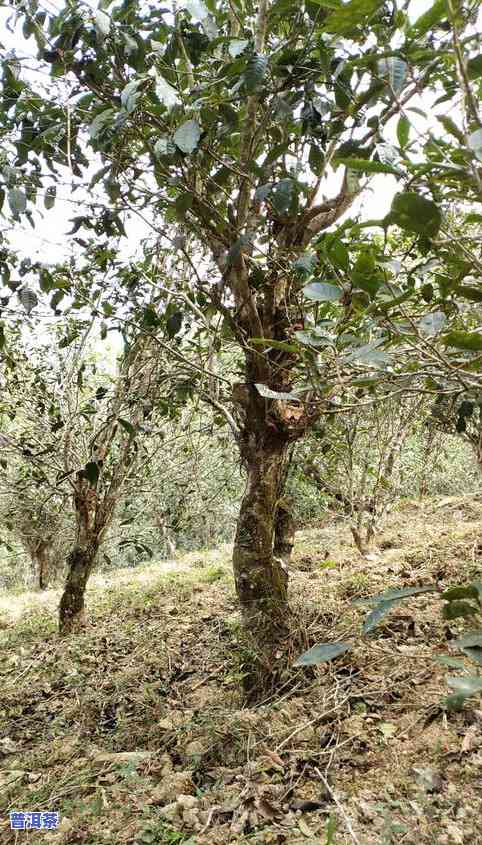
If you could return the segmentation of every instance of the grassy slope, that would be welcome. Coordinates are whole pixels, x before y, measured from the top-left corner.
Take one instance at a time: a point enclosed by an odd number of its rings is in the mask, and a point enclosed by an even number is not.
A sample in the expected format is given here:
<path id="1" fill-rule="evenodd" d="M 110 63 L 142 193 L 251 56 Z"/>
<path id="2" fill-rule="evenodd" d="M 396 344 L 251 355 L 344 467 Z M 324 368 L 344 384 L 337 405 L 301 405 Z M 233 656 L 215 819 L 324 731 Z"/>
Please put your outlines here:
<path id="1" fill-rule="evenodd" d="M 444 667 L 433 661 L 433 653 L 448 654 L 447 636 L 460 630 L 459 622 L 443 623 L 438 603 L 429 595 L 410 601 L 394 611 L 369 639 L 327 668 L 288 670 L 285 687 L 254 708 L 244 708 L 238 691 L 244 663 L 253 657 L 241 634 L 229 565 L 229 549 L 184 556 L 175 571 L 158 566 L 117 573 L 116 579 L 94 578 L 88 597 L 91 622 L 86 632 L 61 642 L 55 632 L 55 609 L 59 593 L 11 595 L 0 600 L 0 802 L 0 842 L 127 843 L 310 843 L 409 844 L 482 843 L 482 710 L 476 701 L 460 713 L 445 713 L 438 705 L 446 691 Z M 292 604 L 301 621 L 305 643 L 353 636 L 359 630 L 361 615 L 350 599 L 379 592 L 389 586 L 409 586 L 436 580 L 448 585 L 481 576 L 480 501 L 452 499 L 418 506 L 407 502 L 384 526 L 377 560 L 364 560 L 354 551 L 345 527 L 332 524 L 299 536 L 292 573 Z M 58 809 L 63 819 L 59 833 L 12 833 L 4 814 L 10 809 Z M 330 817 L 336 828 L 332 841 L 326 831 Z"/>

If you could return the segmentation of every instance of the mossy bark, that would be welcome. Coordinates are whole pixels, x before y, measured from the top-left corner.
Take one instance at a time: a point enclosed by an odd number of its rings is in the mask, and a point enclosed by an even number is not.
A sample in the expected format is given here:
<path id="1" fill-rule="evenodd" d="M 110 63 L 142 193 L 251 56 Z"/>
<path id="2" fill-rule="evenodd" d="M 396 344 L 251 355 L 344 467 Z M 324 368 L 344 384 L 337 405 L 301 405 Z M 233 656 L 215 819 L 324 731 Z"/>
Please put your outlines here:
<path id="1" fill-rule="evenodd" d="M 274 545 L 275 527 L 280 486 L 284 471 L 287 452 L 287 444 L 280 444 L 275 448 L 258 449 L 247 466 L 247 485 L 241 504 L 233 551 L 233 562 L 236 587 L 246 625 L 251 630 L 262 630 L 267 638 L 275 635 L 277 630 L 284 629 L 288 612 L 288 572 L 283 560 L 275 554 Z"/>
<path id="2" fill-rule="evenodd" d="M 282 561 L 287 566 L 291 558 L 295 537 L 295 523 L 292 511 L 292 502 L 287 498 L 281 498 L 277 504 L 275 520 L 274 543 L 274 556 Z"/>
<path id="3" fill-rule="evenodd" d="M 91 543 L 85 546 L 75 546 L 67 560 L 68 571 L 64 590 L 59 607 L 59 633 L 64 634 L 72 633 L 82 627 L 85 621 L 84 614 L 84 601 L 86 585 L 95 563 L 99 546 L 95 543 Z"/>

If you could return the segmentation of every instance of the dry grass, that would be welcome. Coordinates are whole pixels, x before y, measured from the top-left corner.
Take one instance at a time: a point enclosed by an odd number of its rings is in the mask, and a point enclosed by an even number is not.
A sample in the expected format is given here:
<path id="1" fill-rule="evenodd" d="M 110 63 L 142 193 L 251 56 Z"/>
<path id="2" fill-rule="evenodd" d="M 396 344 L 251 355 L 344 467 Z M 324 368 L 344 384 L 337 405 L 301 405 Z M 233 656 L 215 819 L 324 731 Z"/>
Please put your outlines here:
<path id="1" fill-rule="evenodd" d="M 448 713 L 439 705 L 446 692 L 445 671 L 433 655 L 450 653 L 447 638 L 457 632 L 459 622 L 443 623 L 438 602 L 426 594 L 395 609 L 369 638 L 359 639 L 361 612 L 351 601 L 396 586 L 410 586 L 435 581 L 453 585 L 481 575 L 480 500 L 453 498 L 419 505 L 408 502 L 389 518 L 372 561 L 359 557 L 343 525 L 331 524 L 300 535 L 293 563 L 292 586 L 293 626 L 300 629 L 307 645 L 321 640 L 354 639 L 355 649 L 333 663 L 314 669 L 287 668 L 284 687 L 255 707 L 244 707 L 240 694 L 240 678 L 254 656 L 241 631 L 230 572 L 228 547 L 208 554 L 190 554 L 166 570 L 162 565 L 118 572 L 111 578 L 94 578 L 88 596 L 91 623 L 83 633 L 61 642 L 54 631 L 58 592 L 12 596 L 2 602 L 0 723 L 0 759 L 4 809 L 0 843 L 40 840 L 47 842 L 134 845 L 145 843 L 290 843 L 329 843 L 328 825 L 336 826 L 332 845 L 452 845 L 481 842 L 482 714 L 475 701 L 458 713 Z M 4 814 L 10 809 L 57 809 L 63 820 L 59 833 L 12 834 Z"/>

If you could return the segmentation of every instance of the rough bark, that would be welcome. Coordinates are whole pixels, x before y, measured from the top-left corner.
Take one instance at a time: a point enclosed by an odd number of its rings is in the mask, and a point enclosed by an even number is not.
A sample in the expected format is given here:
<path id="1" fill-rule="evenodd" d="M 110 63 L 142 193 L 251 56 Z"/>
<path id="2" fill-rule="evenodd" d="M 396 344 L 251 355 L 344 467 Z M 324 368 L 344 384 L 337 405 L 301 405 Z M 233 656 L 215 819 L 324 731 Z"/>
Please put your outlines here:
<path id="1" fill-rule="evenodd" d="M 288 584 L 288 573 L 283 560 L 275 555 L 274 542 L 278 499 L 289 444 L 279 441 L 255 450 L 247 464 L 247 485 L 241 504 L 233 551 L 233 560 L 236 588 L 247 627 L 252 630 L 263 630 L 268 640 L 278 629 L 284 629 L 288 610 L 287 588 Z"/>
<path id="2" fill-rule="evenodd" d="M 47 588 L 51 580 L 53 572 L 51 557 L 52 542 L 52 538 L 48 538 L 40 541 L 30 540 L 24 543 L 24 547 L 30 556 L 35 583 L 38 589 L 43 590 Z"/>
<path id="3" fill-rule="evenodd" d="M 85 546 L 75 546 L 67 560 L 68 571 L 64 590 L 59 607 L 59 633 L 68 634 L 77 630 L 83 626 L 85 620 L 84 615 L 84 599 L 87 582 L 94 566 L 98 550 L 98 544 L 93 542 Z"/>
<path id="4" fill-rule="evenodd" d="M 36 569 L 38 581 L 38 586 L 40 590 L 46 589 L 49 584 L 51 573 L 49 563 L 48 548 L 47 543 L 39 543 L 36 550 Z"/>
<path id="5" fill-rule="evenodd" d="M 276 510 L 274 540 L 274 553 L 275 557 L 281 559 L 286 566 L 289 563 L 294 545 L 295 535 L 295 523 L 292 511 L 292 503 L 286 496 L 278 501 Z"/>

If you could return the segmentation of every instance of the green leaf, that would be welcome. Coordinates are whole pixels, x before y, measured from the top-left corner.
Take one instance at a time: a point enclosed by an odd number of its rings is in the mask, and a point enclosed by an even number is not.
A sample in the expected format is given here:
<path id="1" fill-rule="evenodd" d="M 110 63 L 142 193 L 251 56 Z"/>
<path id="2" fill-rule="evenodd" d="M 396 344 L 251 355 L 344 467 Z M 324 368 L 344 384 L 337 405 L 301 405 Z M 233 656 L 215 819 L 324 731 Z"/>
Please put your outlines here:
<path id="1" fill-rule="evenodd" d="M 473 302 L 482 302 L 482 288 L 478 288 L 471 286 L 466 285 L 462 285 L 457 287 L 455 291 L 456 295 L 460 296 Z"/>
<path id="2" fill-rule="evenodd" d="M 151 328 L 158 327 L 160 324 L 159 318 L 156 311 L 152 306 L 147 306 L 144 310 L 142 320 L 143 323 L 146 327 Z"/>
<path id="3" fill-rule="evenodd" d="M 478 664 L 482 666 L 482 647 L 466 647 L 461 650 L 469 657 L 469 658 Z"/>
<path id="4" fill-rule="evenodd" d="M 248 61 L 244 75 L 244 82 L 247 93 L 254 93 L 261 85 L 266 75 L 268 64 L 268 57 L 260 54 L 253 54 Z"/>
<path id="5" fill-rule="evenodd" d="M 326 337 L 318 337 L 311 333 L 306 331 L 295 331 L 294 335 L 299 342 L 303 344 L 315 347 L 319 347 L 329 345 L 331 341 Z"/>
<path id="6" fill-rule="evenodd" d="M 97 34 L 100 40 L 104 40 L 108 35 L 110 31 L 111 21 L 110 16 L 102 9 L 97 9 L 95 16 L 95 26 Z"/>
<path id="7" fill-rule="evenodd" d="M 208 17 L 209 13 L 208 9 L 202 0 L 182 0 L 178 7 L 186 9 L 194 20 L 201 21 Z"/>
<path id="8" fill-rule="evenodd" d="M 50 210 L 55 205 L 56 193 L 56 186 L 51 186 L 47 188 L 44 198 L 44 205 L 47 210 Z"/>
<path id="9" fill-rule="evenodd" d="M 18 188 L 11 188 L 8 192 L 8 202 L 11 210 L 14 215 L 19 215 L 25 211 L 27 206 L 27 200 L 26 195 L 24 191 Z"/>
<path id="10" fill-rule="evenodd" d="M 191 154 L 197 148 L 201 135 L 201 130 L 199 125 L 196 120 L 191 119 L 179 126 L 174 135 L 173 140 L 176 146 L 185 154 Z"/>
<path id="11" fill-rule="evenodd" d="M 289 178 L 281 180 L 273 185 L 270 195 L 272 205 L 278 214 L 282 215 L 288 212 L 292 204 L 294 189 L 294 180 Z"/>
<path id="12" fill-rule="evenodd" d="M 350 0 L 328 15 L 323 24 L 323 28 L 328 32 L 332 32 L 341 35 L 348 36 L 354 32 L 360 24 L 368 24 L 369 20 L 378 10 L 383 4 L 382 0 Z"/>
<path id="13" fill-rule="evenodd" d="M 303 293 L 307 298 L 315 301 L 328 302 L 332 302 L 339 301 L 343 294 L 343 290 L 333 284 L 318 282 L 313 282 L 303 288 Z"/>
<path id="14" fill-rule="evenodd" d="M 369 344 L 355 348 L 351 353 L 345 356 L 343 360 L 347 362 L 355 361 L 370 364 L 375 366 L 384 365 L 390 363 L 391 359 L 390 355 L 378 349 L 381 341 L 376 341 Z"/>
<path id="15" fill-rule="evenodd" d="M 378 71 L 381 76 L 388 79 L 390 87 L 395 94 L 398 94 L 404 87 L 408 72 L 408 67 L 407 63 L 398 57 L 393 56 L 380 60 L 378 63 Z"/>
<path id="16" fill-rule="evenodd" d="M 469 148 L 473 151 L 476 157 L 480 161 L 482 161 L 482 128 L 479 128 L 470 135 L 468 139 L 468 144 Z"/>
<path id="17" fill-rule="evenodd" d="M 358 605 L 365 604 L 374 604 L 387 601 L 397 601 L 414 596 L 437 591 L 437 587 L 433 585 L 425 585 L 427 586 L 412 587 L 397 589 L 390 589 L 381 594 L 379 594 L 369 598 L 357 599 L 354 603 Z"/>
<path id="18" fill-rule="evenodd" d="M 441 656 L 436 656 L 435 660 L 442 665 L 461 670 L 465 668 L 466 665 L 463 660 L 459 658 L 455 658 L 448 656 L 443 655 Z"/>
<path id="19" fill-rule="evenodd" d="M 439 311 L 437 312 L 431 312 L 427 314 L 418 322 L 418 327 L 424 336 L 434 336 L 439 333 L 445 324 L 447 319 L 445 314 Z"/>
<path id="20" fill-rule="evenodd" d="M 120 96 L 121 102 L 122 105 L 128 114 L 130 114 L 136 109 L 140 96 L 139 87 L 145 83 L 145 77 L 140 77 L 130 81 L 123 89 Z M 98 132 L 98 128 L 94 121 L 90 128 L 91 138 L 93 131 Z M 109 110 L 100 114 L 98 118 L 105 115 L 104 120 L 109 118 L 108 114 Z"/>
<path id="21" fill-rule="evenodd" d="M 403 149 L 406 147 L 409 140 L 411 126 L 410 122 L 406 116 L 402 115 L 399 120 L 397 126 L 397 137 L 399 144 L 400 148 Z"/>
<path id="22" fill-rule="evenodd" d="M 323 153 L 317 144 L 313 143 L 310 146 L 310 150 L 308 158 L 309 164 L 312 170 L 315 175 L 319 175 L 323 169 L 325 160 L 324 154 Z"/>
<path id="23" fill-rule="evenodd" d="M 50 302 L 50 307 L 54 310 L 56 310 L 60 302 L 64 296 L 65 294 L 63 290 L 57 290 L 52 296 Z"/>
<path id="24" fill-rule="evenodd" d="M 453 694 L 446 697 L 443 702 L 448 711 L 459 711 L 463 708 L 464 704 L 465 696 L 461 696 L 457 694 Z"/>
<path id="25" fill-rule="evenodd" d="M 166 327 L 167 333 L 169 338 L 173 338 L 180 330 L 182 325 L 183 319 L 183 315 L 181 311 L 176 311 L 169 316 L 166 322 Z"/>
<path id="26" fill-rule="evenodd" d="M 467 618 L 477 614 L 477 608 L 468 602 L 466 601 L 450 601 L 443 607 L 442 612 L 444 619 L 451 620 L 462 617 Z"/>
<path id="27" fill-rule="evenodd" d="M 482 692 L 482 677 L 471 676 L 455 677 L 447 677 L 447 683 L 450 688 L 455 690 L 458 695 L 466 698 Z"/>
<path id="28" fill-rule="evenodd" d="M 92 486 L 95 486 L 98 480 L 100 472 L 100 468 L 98 463 L 93 461 L 87 463 L 83 471 L 84 475 Z"/>
<path id="29" fill-rule="evenodd" d="M 368 633 L 374 629 L 379 623 L 397 603 L 394 599 L 393 601 L 384 601 L 379 604 L 373 609 L 365 620 L 362 629 L 364 634 Z"/>
<path id="30" fill-rule="evenodd" d="M 317 262 L 317 257 L 312 253 L 307 252 L 298 257 L 298 259 L 294 262 L 293 266 L 299 275 L 306 277 L 312 275 Z"/>
<path id="31" fill-rule="evenodd" d="M 123 418 L 118 417 L 118 421 L 122 428 L 127 431 L 130 435 L 134 435 L 136 430 L 134 426 L 127 420 Z"/>
<path id="32" fill-rule="evenodd" d="M 423 36 L 438 23 L 446 18 L 447 14 L 447 5 L 446 0 L 436 0 L 436 2 L 424 13 L 415 21 L 411 28 L 411 34 L 417 37 Z"/>
<path id="33" fill-rule="evenodd" d="M 341 642 L 339 643 L 324 643 L 316 645 L 304 653 L 294 662 L 293 666 L 315 665 L 332 660 L 342 654 L 350 650 L 351 646 L 346 643 Z"/>
<path id="34" fill-rule="evenodd" d="M 236 58 L 243 53 L 246 48 L 249 44 L 248 40 L 233 39 L 229 42 L 228 49 L 229 54 L 232 58 Z"/>
<path id="35" fill-rule="evenodd" d="M 458 639 L 453 641 L 452 645 L 459 648 L 474 647 L 482 647 L 482 628 L 471 631 Z"/>
<path id="36" fill-rule="evenodd" d="M 457 139 L 460 143 L 465 144 L 465 139 L 464 134 L 450 117 L 446 115 L 437 115 L 437 119 L 448 133 Z"/>
<path id="37" fill-rule="evenodd" d="M 338 10 L 341 4 L 341 0 L 309 0 L 309 2 L 327 9 L 332 10 Z"/>
<path id="38" fill-rule="evenodd" d="M 38 303 L 38 298 L 34 291 L 27 287 L 22 287 L 17 294 L 20 302 L 28 315 L 29 315 Z"/>
<path id="39" fill-rule="evenodd" d="M 122 38 L 124 42 L 125 46 L 125 52 L 127 56 L 131 56 L 132 54 L 137 52 L 139 48 L 138 42 L 127 33 L 123 31 Z"/>
<path id="40" fill-rule="evenodd" d="M 71 344 L 79 335 L 79 331 L 75 329 L 66 335 L 59 341 L 58 345 L 59 349 L 65 348 Z"/>
<path id="41" fill-rule="evenodd" d="M 468 60 L 467 65 L 467 70 L 469 79 L 473 80 L 482 76 L 482 54 L 480 54 L 473 58 Z"/>
<path id="42" fill-rule="evenodd" d="M 356 158 L 337 158 L 334 160 L 337 164 L 341 164 L 353 171 L 367 173 L 381 173 L 399 176 L 401 175 L 400 169 L 388 164 L 385 164 L 379 161 L 368 160 Z"/>
<path id="43" fill-rule="evenodd" d="M 330 260 L 338 267 L 345 271 L 349 270 L 350 260 L 349 251 L 343 242 L 338 238 L 336 238 L 327 245 L 327 250 Z"/>
<path id="44" fill-rule="evenodd" d="M 443 336 L 443 342 L 448 346 L 470 351 L 478 352 L 482 351 L 482 334 L 475 332 L 469 332 L 458 330 L 454 330 Z"/>
<path id="45" fill-rule="evenodd" d="M 96 140 L 108 126 L 113 123 L 114 115 L 115 113 L 113 109 L 105 109 L 94 117 L 88 128 L 89 135 L 92 140 Z M 99 173 L 102 175 L 104 174 L 104 167 Z"/>
<path id="46" fill-rule="evenodd" d="M 324 830 L 325 840 L 324 845 L 335 845 L 335 835 L 337 828 L 337 823 L 336 818 L 334 814 L 330 814 L 329 818 L 326 824 L 325 831 Z M 316 0 L 312 0 L 312 2 L 316 2 Z"/>
<path id="47" fill-rule="evenodd" d="M 479 596 L 477 588 L 471 584 L 466 586 L 458 586 L 447 589 L 441 594 L 441 598 L 447 601 L 452 601 L 462 599 L 474 599 L 478 600 Z"/>
<path id="48" fill-rule="evenodd" d="M 160 101 L 162 103 L 169 109 L 173 108 L 176 105 L 180 104 L 180 99 L 176 91 L 163 77 L 156 73 L 155 80 L 156 80 L 155 89 L 156 95 Z"/>
<path id="49" fill-rule="evenodd" d="M 174 144 L 171 139 L 164 137 L 160 137 L 156 142 L 154 146 L 154 154 L 158 157 L 166 155 L 174 155 L 176 152 L 176 148 Z"/>
<path id="50" fill-rule="evenodd" d="M 192 193 L 188 192 L 183 192 L 177 197 L 175 202 L 175 206 L 177 214 L 180 219 L 184 219 L 186 211 L 190 209 L 193 205 L 194 197 Z"/>
<path id="51" fill-rule="evenodd" d="M 390 212 L 386 219 L 386 223 L 394 223 L 407 231 L 419 234 L 432 238 L 437 235 L 442 221 L 442 215 L 436 204 L 431 200 L 412 192 L 397 193 L 393 199 Z"/>
<path id="52" fill-rule="evenodd" d="M 273 184 L 274 183 L 271 182 L 258 186 L 255 191 L 255 200 L 261 202 L 263 201 L 270 195 L 273 188 Z"/>

